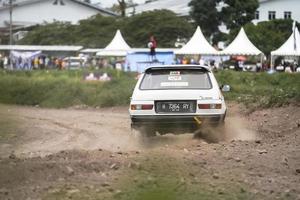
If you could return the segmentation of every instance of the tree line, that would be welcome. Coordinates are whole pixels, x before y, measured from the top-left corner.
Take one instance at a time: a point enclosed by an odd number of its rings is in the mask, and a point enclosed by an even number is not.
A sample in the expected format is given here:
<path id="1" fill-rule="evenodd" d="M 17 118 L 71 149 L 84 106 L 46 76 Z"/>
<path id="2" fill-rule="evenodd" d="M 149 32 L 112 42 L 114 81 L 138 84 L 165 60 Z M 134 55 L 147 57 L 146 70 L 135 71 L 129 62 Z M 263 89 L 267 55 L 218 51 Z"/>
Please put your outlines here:
<path id="1" fill-rule="evenodd" d="M 168 10 L 157 10 L 145 12 L 128 17 L 108 17 L 96 15 L 88 19 L 82 20 L 76 26 L 69 23 L 61 22 L 47 23 L 33 27 L 26 37 L 17 43 L 19 44 L 50 45 L 80 45 L 90 48 L 104 48 L 111 40 L 116 30 L 120 29 L 125 39 L 131 47 L 147 47 L 147 43 L 150 35 L 154 35 L 158 42 L 158 47 L 167 47 L 172 48 L 178 38 L 190 39 L 197 25 L 201 26 L 202 30 L 209 41 L 216 45 L 220 41 L 225 41 L 228 43 L 232 41 L 241 27 L 244 26 L 246 32 L 252 42 L 267 55 L 273 50 L 279 47 L 289 36 L 292 32 L 292 20 L 275 20 L 258 23 L 256 26 L 250 22 L 254 19 L 254 14 L 259 5 L 257 0 L 191 0 L 189 6 L 191 7 L 190 16 L 186 17 L 181 17 Z M 220 32 L 219 27 L 223 23 L 231 31 L 227 34 Z"/>

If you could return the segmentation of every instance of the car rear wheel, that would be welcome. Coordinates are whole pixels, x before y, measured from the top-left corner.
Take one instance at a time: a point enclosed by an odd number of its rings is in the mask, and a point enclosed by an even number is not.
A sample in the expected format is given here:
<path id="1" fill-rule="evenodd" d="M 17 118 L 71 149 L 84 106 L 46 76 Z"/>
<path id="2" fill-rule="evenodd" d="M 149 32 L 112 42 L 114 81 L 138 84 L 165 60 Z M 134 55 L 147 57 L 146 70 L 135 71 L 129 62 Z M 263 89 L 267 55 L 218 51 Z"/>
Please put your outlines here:
<path id="1" fill-rule="evenodd" d="M 132 129 L 132 133 L 134 133 L 134 135 L 135 135 L 139 134 L 137 135 L 144 137 L 148 137 L 155 136 L 156 134 L 156 132 L 154 128 L 150 126 L 132 126 L 131 129 Z"/>

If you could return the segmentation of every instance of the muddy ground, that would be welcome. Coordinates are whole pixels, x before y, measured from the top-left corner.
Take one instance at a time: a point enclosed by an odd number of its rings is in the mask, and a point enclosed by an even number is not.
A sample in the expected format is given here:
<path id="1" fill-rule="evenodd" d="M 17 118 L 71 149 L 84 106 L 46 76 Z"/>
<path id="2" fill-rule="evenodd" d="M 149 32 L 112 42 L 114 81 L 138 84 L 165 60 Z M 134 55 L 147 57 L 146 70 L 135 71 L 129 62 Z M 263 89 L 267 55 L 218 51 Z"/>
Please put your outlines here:
<path id="1" fill-rule="evenodd" d="M 0 106 L 0 199 L 44 199 L 48 200 L 57 199 L 122 199 L 135 200 L 217 199 L 300 199 L 300 107 L 295 105 L 278 108 L 259 110 L 250 113 L 243 106 L 232 103 L 229 106 L 229 112 L 224 130 L 207 129 L 202 135 L 185 134 L 177 135 L 169 134 L 147 138 L 131 132 L 127 108 L 120 107 L 101 109 L 81 108 L 59 109 L 46 109 L 34 107 Z M 226 139 L 216 142 L 207 136 L 212 134 L 223 135 Z"/>

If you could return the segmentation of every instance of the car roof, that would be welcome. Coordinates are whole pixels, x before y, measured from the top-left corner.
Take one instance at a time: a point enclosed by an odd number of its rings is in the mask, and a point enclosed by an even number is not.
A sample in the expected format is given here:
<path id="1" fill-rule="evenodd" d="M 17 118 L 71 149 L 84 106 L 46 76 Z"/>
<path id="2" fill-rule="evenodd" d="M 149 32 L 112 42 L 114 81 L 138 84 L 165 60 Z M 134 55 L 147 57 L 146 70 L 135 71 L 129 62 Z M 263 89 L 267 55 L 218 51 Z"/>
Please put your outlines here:
<path id="1" fill-rule="evenodd" d="M 180 65 L 164 65 L 152 66 L 146 69 L 145 72 L 146 73 L 154 70 L 169 69 L 176 69 L 174 70 L 183 69 L 197 69 L 201 70 L 205 72 L 210 72 L 210 69 L 206 66 L 198 65 L 182 64 Z"/>

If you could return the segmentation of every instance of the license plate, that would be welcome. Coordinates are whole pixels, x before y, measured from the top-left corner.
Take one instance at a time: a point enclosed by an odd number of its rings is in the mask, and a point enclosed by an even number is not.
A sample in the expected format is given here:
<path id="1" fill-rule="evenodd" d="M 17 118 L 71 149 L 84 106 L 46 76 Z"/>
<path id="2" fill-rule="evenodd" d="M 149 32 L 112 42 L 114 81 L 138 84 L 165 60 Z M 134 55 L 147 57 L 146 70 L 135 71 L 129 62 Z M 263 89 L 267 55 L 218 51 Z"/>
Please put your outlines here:
<path id="1" fill-rule="evenodd" d="M 159 101 L 157 102 L 156 103 L 156 112 L 159 113 L 194 113 L 196 110 L 196 102 L 194 101 L 167 101 L 169 102 L 163 101 Z"/>

